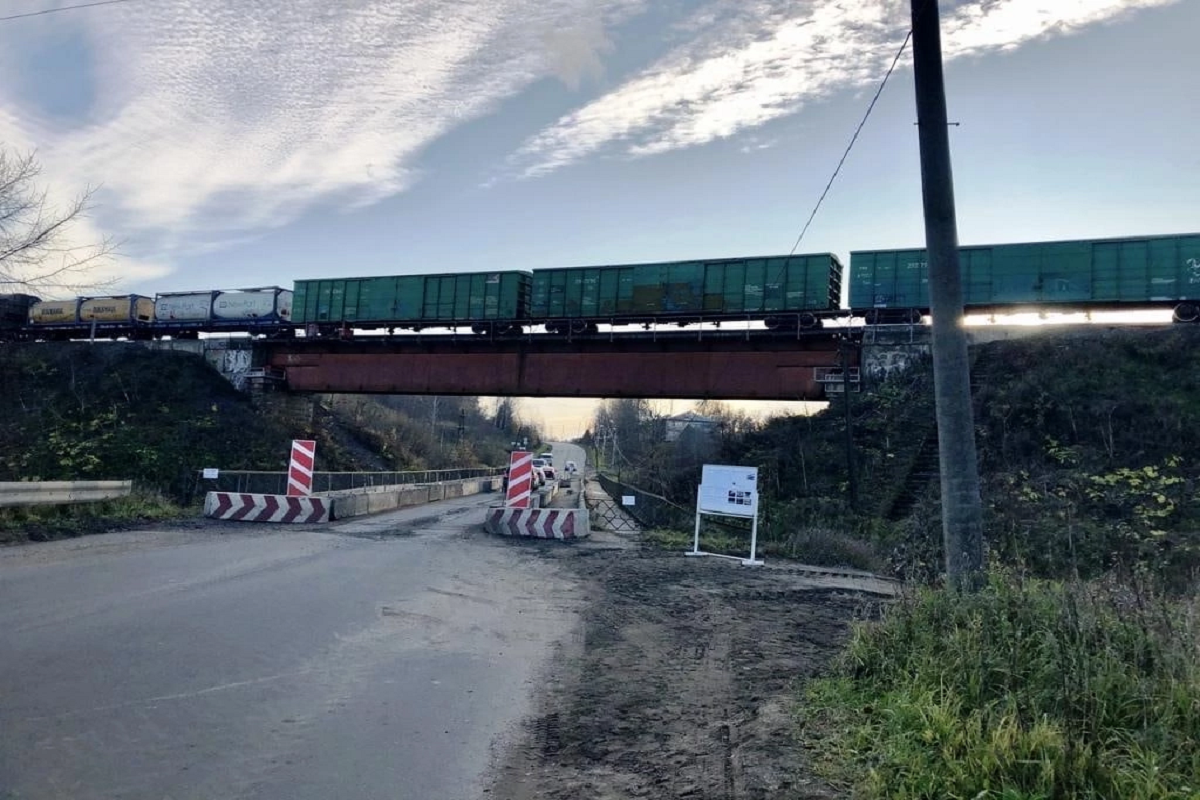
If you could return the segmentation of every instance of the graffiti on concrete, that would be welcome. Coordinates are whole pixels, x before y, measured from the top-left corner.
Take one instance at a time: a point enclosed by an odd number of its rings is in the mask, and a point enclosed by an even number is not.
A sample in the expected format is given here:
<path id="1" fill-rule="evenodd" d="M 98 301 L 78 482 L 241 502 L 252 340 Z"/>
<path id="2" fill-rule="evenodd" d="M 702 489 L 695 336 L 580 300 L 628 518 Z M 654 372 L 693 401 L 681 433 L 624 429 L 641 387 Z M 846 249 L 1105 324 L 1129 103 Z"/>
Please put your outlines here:
<path id="1" fill-rule="evenodd" d="M 871 383 L 879 383 L 908 370 L 911 365 L 928 357 L 931 352 L 930 344 L 913 344 L 904 345 L 864 346 L 862 354 L 862 365 L 864 374 Z"/>

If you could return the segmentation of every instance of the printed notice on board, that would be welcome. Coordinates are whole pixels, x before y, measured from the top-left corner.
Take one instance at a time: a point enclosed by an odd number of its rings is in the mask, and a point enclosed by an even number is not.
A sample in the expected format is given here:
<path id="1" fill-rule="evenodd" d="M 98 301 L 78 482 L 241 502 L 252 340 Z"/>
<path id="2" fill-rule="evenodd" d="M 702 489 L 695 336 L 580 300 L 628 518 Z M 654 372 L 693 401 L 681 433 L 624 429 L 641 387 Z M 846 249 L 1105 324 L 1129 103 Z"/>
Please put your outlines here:
<path id="1" fill-rule="evenodd" d="M 755 517 L 757 513 L 758 498 L 757 481 L 757 468 L 721 465 L 704 465 L 699 496 L 700 512 L 704 513 L 743 517 Z"/>

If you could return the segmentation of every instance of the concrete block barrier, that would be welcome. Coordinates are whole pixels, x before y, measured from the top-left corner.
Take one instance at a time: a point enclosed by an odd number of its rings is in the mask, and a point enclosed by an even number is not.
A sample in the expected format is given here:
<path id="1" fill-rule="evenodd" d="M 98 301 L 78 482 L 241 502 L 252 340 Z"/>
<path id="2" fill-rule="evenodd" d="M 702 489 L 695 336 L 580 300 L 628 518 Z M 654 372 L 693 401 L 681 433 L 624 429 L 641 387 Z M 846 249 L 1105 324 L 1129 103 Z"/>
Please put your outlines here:
<path id="1" fill-rule="evenodd" d="M 504 507 L 493 507 L 486 510 L 484 527 L 488 532 L 499 535 L 562 540 L 581 538 L 589 534 L 588 510 L 583 509 L 514 508 Z"/>
<path id="2" fill-rule="evenodd" d="M 209 492 L 205 499 L 204 513 L 207 518 L 236 521 L 279 523 L 321 523 L 329 521 L 332 504 L 326 497 L 295 497 L 280 495 Z"/>
<path id="3" fill-rule="evenodd" d="M 332 519 L 338 520 L 450 499 L 473 495 L 486 491 L 494 491 L 500 487 L 502 478 L 472 479 L 434 484 L 400 485 L 326 494 L 332 503 Z"/>

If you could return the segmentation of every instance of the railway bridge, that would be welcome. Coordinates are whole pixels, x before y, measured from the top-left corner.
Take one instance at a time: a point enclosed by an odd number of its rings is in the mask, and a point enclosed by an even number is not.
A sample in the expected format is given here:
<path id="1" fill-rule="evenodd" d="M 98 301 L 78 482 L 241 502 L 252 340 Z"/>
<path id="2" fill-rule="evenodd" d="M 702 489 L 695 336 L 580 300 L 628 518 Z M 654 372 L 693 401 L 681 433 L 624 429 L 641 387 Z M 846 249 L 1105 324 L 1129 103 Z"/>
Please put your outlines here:
<path id="1" fill-rule="evenodd" d="M 757 400 L 823 400 L 847 387 L 857 391 L 861 380 L 880 379 L 930 350 L 928 328 L 904 325 L 850 330 L 835 328 L 798 335 L 759 331 L 645 332 L 563 338 L 540 335 L 494 338 L 475 335 L 407 335 L 344 340 L 299 338 L 292 340 L 213 338 L 196 341 L 161 341 L 150 346 L 199 352 L 237 386 L 259 381 L 293 392 L 555 397 L 613 397 Z"/>

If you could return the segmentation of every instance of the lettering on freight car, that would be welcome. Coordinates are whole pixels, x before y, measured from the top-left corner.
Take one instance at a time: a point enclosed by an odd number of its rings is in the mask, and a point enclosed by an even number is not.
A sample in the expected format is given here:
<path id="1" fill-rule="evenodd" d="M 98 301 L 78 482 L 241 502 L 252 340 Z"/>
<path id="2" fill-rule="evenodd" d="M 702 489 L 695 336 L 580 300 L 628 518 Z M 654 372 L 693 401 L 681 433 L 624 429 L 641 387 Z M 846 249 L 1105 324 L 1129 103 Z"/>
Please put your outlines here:
<path id="1" fill-rule="evenodd" d="M 42 308 L 39 313 L 43 316 L 60 316 L 65 315 L 66 309 L 62 308 L 51 307 L 47 308 Z"/>
<path id="2" fill-rule="evenodd" d="M 89 309 L 92 314 L 110 313 L 116 313 L 118 309 L 114 306 L 93 306 Z"/>
<path id="3" fill-rule="evenodd" d="M 906 268 L 911 270 L 912 269 L 923 269 L 927 268 L 927 261 L 911 261 L 906 263 Z"/>

